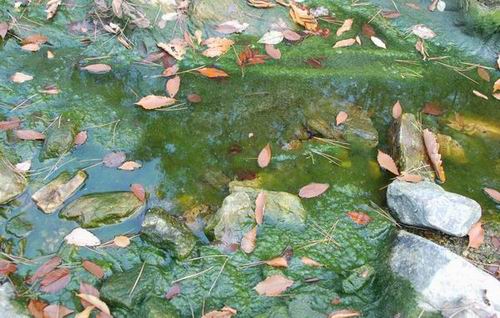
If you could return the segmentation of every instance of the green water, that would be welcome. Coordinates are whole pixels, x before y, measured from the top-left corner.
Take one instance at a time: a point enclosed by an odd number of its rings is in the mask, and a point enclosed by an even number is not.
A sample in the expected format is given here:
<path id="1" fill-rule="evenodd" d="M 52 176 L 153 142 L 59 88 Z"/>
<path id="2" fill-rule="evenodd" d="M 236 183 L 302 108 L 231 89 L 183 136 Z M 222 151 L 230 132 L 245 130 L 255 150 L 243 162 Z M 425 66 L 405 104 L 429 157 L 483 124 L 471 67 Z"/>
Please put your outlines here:
<path id="1" fill-rule="evenodd" d="M 280 44 L 283 59 L 240 70 L 231 51 L 216 62 L 191 53 L 180 64 L 182 71 L 205 64 L 214 64 L 231 74 L 227 79 L 211 80 L 190 72 L 181 74 L 181 88 L 177 99 L 184 103 L 188 94 L 195 93 L 202 97 L 202 103 L 183 105 L 184 109 L 173 111 L 146 111 L 134 105 L 139 98 L 151 94 L 164 95 L 165 79 L 156 77 L 163 69 L 161 65 L 146 65 L 139 63 L 145 56 L 142 47 L 155 52 L 154 41 L 169 39 L 165 34 L 137 30 L 126 33 L 137 47 L 129 51 L 105 34 L 98 36 L 92 44 L 84 46 L 79 41 L 92 35 L 72 35 L 64 30 L 68 21 L 81 21 L 89 5 L 70 11 L 62 10 L 54 24 L 45 24 L 41 5 L 26 11 L 19 21 L 31 29 L 19 28 L 21 37 L 34 32 L 49 35 L 49 43 L 36 53 L 24 52 L 12 36 L 0 43 L 0 118 L 20 117 L 24 128 L 42 131 L 58 116 L 71 121 L 77 130 L 88 130 L 88 142 L 62 158 L 40 161 L 41 142 L 13 141 L 11 133 L 1 133 L 1 150 L 14 162 L 34 160 L 28 190 L 13 202 L 1 208 L 3 251 L 31 259 L 58 252 L 73 270 L 73 279 L 64 292 L 52 296 L 29 290 L 19 301 L 38 296 L 49 302 L 60 301 L 73 308 L 81 309 L 72 292 L 84 281 L 98 285 L 98 281 L 78 266 L 80 259 L 91 259 L 107 269 L 107 274 L 136 270 L 145 262 L 160 266 L 163 278 L 138 287 L 152 291 L 133 300 L 138 304 L 151 294 L 162 296 L 172 281 L 214 266 L 214 270 L 182 283 L 182 295 L 170 301 L 184 317 L 228 305 L 237 308 L 242 317 L 275 312 L 305 303 L 315 312 L 325 314 L 339 308 L 359 308 L 367 317 L 389 317 L 399 312 L 416 316 L 410 288 L 387 272 L 387 256 L 395 228 L 366 204 L 372 201 L 383 208 L 386 187 L 391 177 L 376 166 L 376 149 L 388 150 L 388 133 L 393 102 L 400 100 L 406 112 L 418 113 L 426 101 L 439 101 L 446 112 L 441 118 L 422 115 L 423 125 L 456 138 L 464 148 L 468 162 L 463 165 L 445 157 L 444 163 L 448 179 L 443 188 L 475 199 L 481 204 L 485 221 L 499 222 L 498 209 L 482 192 L 483 187 L 500 188 L 499 136 L 467 135 L 449 128 L 445 122 L 455 113 L 496 124 L 500 118 L 499 101 L 485 101 L 473 95 L 471 89 L 489 92 L 492 86 L 480 80 L 474 72 L 467 73 L 480 83 L 474 84 L 451 70 L 435 63 L 421 62 L 411 42 L 399 40 L 399 33 L 377 20 L 373 22 L 377 31 L 388 43 L 390 50 L 384 51 L 369 45 L 333 50 L 334 35 L 327 39 L 310 37 L 297 44 Z M 47 215 L 38 210 L 29 197 L 33 192 L 63 171 L 74 171 L 85 167 L 89 177 L 84 187 L 72 199 L 88 193 L 128 190 L 131 183 L 142 183 L 149 194 L 148 206 L 162 206 L 176 216 L 199 204 L 206 204 L 214 213 L 228 193 L 226 187 L 214 184 L 210 176 L 224 174 L 229 180 L 257 176 L 263 189 L 296 193 L 300 187 L 310 182 L 328 182 L 332 189 L 322 198 L 304 201 L 308 214 L 307 230 L 294 234 L 265 225 L 259 233 L 257 248 L 249 257 L 240 252 L 233 253 L 225 266 L 225 257 L 206 258 L 195 262 L 178 262 L 136 237 L 128 250 L 106 249 L 94 252 L 85 249 L 73 250 L 61 243 L 63 237 L 78 223 L 60 219 L 56 213 Z M 353 144 L 349 150 L 326 146 L 311 140 L 295 150 L 281 150 L 282 145 L 291 141 L 295 130 L 305 123 L 304 109 L 325 100 L 334 105 L 356 104 L 368 112 L 379 134 L 379 146 L 373 149 Z M 241 265 L 278 256 L 288 246 L 293 247 L 297 257 L 308 256 L 324 264 L 325 268 L 313 269 L 302 266 L 296 257 L 288 269 L 281 271 L 263 266 L 240 269 Z M 275 298 L 257 297 L 252 288 L 273 271 L 282 273 L 298 283 L 284 297 Z M 379 272 L 373 281 L 356 294 L 346 295 L 339 286 L 353 269 L 364 264 L 371 264 Z M 144 166 L 132 173 L 95 165 L 107 152 L 125 150 L 128 159 L 141 162 Z M 93 231 L 104 243 L 119 234 L 139 232 L 142 214 L 117 225 L 99 228 Z M 34 225 L 24 238 L 19 238 L 3 229 L 17 215 Z M 374 220 L 365 227 L 356 226 L 344 214 L 352 209 L 366 211 Z M 113 71 L 103 75 L 84 74 L 78 66 L 97 62 L 111 64 Z M 257 167 L 256 155 L 269 142 L 273 150 L 273 163 L 264 170 Z M 459 55 L 452 50 L 430 46 L 431 54 L 451 56 L 446 63 L 479 62 Z M 324 243 L 304 248 L 308 241 L 321 239 L 316 226 L 328 231 L 335 224 L 334 238 L 340 244 Z M 342 164 L 337 166 L 316 155 L 313 160 L 306 155 L 309 149 L 325 150 L 341 159 Z M 33 75 L 33 81 L 15 85 L 8 78 L 17 71 Z M 115 317 L 127 317 L 131 314 L 108 295 Z M 256 41 L 253 37 L 235 37 L 237 53 Z M 217 248 L 201 245 L 193 257 L 220 254 Z M 40 88 L 55 83 L 62 93 L 54 96 L 39 94 Z M 322 68 L 313 68 L 305 62 L 311 58 L 322 58 Z M 17 274 L 23 275 L 33 271 L 37 266 L 20 266 Z M 368 21 L 367 10 L 357 12 L 356 20 Z M 48 48 L 57 56 L 53 60 L 45 58 Z M 32 103 L 13 108 L 32 95 Z M 318 283 L 305 283 L 304 278 L 320 278 Z M 343 299 L 339 306 L 329 302 L 336 297 Z M 414 60 L 414 64 L 398 63 L 394 60 Z M 62 167 L 56 171 L 49 171 L 56 163 Z M 354 14 L 338 10 L 338 16 Z M 200 242 L 208 240 L 200 231 Z"/>

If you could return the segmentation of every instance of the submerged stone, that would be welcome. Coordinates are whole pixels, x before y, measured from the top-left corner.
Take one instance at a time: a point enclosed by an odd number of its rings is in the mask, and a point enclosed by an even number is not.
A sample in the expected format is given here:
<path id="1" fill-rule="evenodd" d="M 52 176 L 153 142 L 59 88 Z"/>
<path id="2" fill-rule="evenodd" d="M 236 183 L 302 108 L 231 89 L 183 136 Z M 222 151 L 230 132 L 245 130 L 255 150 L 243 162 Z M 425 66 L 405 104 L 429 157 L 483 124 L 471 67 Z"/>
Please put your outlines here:
<path id="1" fill-rule="evenodd" d="M 464 148 L 454 139 L 450 136 L 442 134 L 437 134 L 437 141 L 439 145 L 439 152 L 445 159 L 449 159 L 454 161 L 458 163 L 465 163 L 468 161 L 466 157 Z"/>
<path id="2" fill-rule="evenodd" d="M 144 239 L 159 248 L 166 250 L 173 249 L 178 258 L 182 259 L 188 256 L 192 251 L 196 245 L 196 239 L 195 237 L 186 225 L 180 222 L 161 208 L 152 208 L 147 212 L 143 222 L 141 232 Z"/>
<path id="3" fill-rule="evenodd" d="M 84 183 L 88 176 L 86 172 L 80 169 L 73 177 L 68 172 L 64 172 L 32 195 L 32 199 L 43 212 L 48 213 L 52 213 L 76 192 Z"/>
<path id="4" fill-rule="evenodd" d="M 74 201 L 65 207 L 60 213 L 61 217 L 74 220 L 82 226 L 87 228 L 98 227 L 103 225 L 119 223 L 139 210 L 144 205 L 132 192 L 110 192 L 108 193 L 96 193 L 83 196 Z"/>
<path id="5" fill-rule="evenodd" d="M 438 245 L 426 239 L 404 231 L 400 231 L 394 244 L 390 260 L 390 264 L 392 271 L 410 281 L 413 287 L 420 295 L 420 305 L 423 309 L 431 311 L 440 310 L 445 317 L 493 317 L 500 312 L 500 282 L 480 269 L 474 266 L 465 259 Z"/>
<path id="6" fill-rule="evenodd" d="M 33 225 L 28 221 L 23 218 L 22 215 L 18 215 L 14 217 L 7 221 L 6 226 L 6 231 L 11 234 L 19 238 L 21 238 L 25 237 L 32 231 L 33 227 Z"/>
<path id="7" fill-rule="evenodd" d="M 24 192 L 27 182 L 26 178 L 22 175 L 14 170 L 13 165 L 4 157 L 0 153 L 0 204 L 4 204 L 7 203 L 23 192 Z"/>
<path id="8" fill-rule="evenodd" d="M 412 183 L 396 180 L 389 185 L 387 192 L 387 204 L 391 210 L 401 222 L 405 224 L 435 229 L 448 234 L 461 237 L 467 235 L 472 225 L 480 219 L 481 215 L 481 207 L 477 202 L 461 195 L 445 191 L 442 187 L 432 182 L 424 181 L 417 183 Z"/>
<path id="9" fill-rule="evenodd" d="M 139 317 L 144 318 L 176 318 L 180 317 L 180 316 L 176 309 L 167 299 L 159 297 L 150 297 L 143 303 L 141 307 L 142 307 L 139 311 Z"/>
<path id="10" fill-rule="evenodd" d="M 46 136 L 44 143 L 43 148 L 41 155 L 42 159 L 46 159 L 55 158 L 59 157 L 69 151 L 73 147 L 74 143 L 74 133 L 71 128 L 65 126 L 61 127 L 53 127 L 48 130 Z"/>
<path id="11" fill-rule="evenodd" d="M 371 266 L 367 264 L 357 268 L 352 271 L 354 272 L 342 282 L 342 288 L 345 292 L 350 294 L 354 293 L 359 290 L 372 278 L 375 273 L 375 269 Z"/>

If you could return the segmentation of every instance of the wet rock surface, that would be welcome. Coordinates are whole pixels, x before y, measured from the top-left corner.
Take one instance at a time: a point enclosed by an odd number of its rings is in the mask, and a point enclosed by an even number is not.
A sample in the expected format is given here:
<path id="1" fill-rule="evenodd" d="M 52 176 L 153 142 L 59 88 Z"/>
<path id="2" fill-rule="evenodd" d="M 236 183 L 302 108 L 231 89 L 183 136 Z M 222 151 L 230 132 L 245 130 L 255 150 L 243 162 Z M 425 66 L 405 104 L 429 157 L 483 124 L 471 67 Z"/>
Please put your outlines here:
<path id="1" fill-rule="evenodd" d="M 50 128 L 47 132 L 42 151 L 41 156 L 42 159 L 47 159 L 60 157 L 67 152 L 73 147 L 74 143 L 74 133 L 71 128 L 65 126 L 63 127 L 54 127 Z"/>
<path id="2" fill-rule="evenodd" d="M 500 312 L 500 282 L 471 264 L 461 257 L 438 245 L 421 237 L 401 230 L 395 240 L 390 261 L 391 268 L 396 273 L 409 280 L 414 288 L 421 296 L 421 305 L 425 310 L 434 311 L 440 311 L 446 317 L 492 317 Z"/>
<path id="3" fill-rule="evenodd" d="M 143 303 L 142 308 L 139 313 L 140 317 L 149 318 L 176 318 L 180 317 L 176 309 L 169 301 L 164 298 L 158 297 L 150 297 Z"/>
<path id="4" fill-rule="evenodd" d="M 424 181 L 417 183 L 412 183 L 395 180 L 389 186 L 387 192 L 387 204 L 395 216 L 404 224 L 435 229 L 448 234 L 458 236 L 465 236 L 468 232 L 471 226 L 478 221 L 481 216 L 481 208 L 479 204 L 473 200 L 465 197 L 461 195 L 445 191 L 442 187 L 432 182 Z"/>
<path id="5" fill-rule="evenodd" d="M 360 267 L 355 269 L 354 269 L 351 275 L 345 279 L 342 283 L 342 289 L 347 293 L 354 293 L 362 288 L 366 284 L 367 284 L 369 280 L 373 278 L 374 273 L 375 275 L 375 270 L 372 266 L 368 265 L 364 265 Z"/>
<path id="6" fill-rule="evenodd" d="M 6 203 L 10 201 L 23 192 L 26 186 L 27 181 L 26 178 L 14 170 L 14 168 L 10 162 L 0 154 L 0 204 Z"/>

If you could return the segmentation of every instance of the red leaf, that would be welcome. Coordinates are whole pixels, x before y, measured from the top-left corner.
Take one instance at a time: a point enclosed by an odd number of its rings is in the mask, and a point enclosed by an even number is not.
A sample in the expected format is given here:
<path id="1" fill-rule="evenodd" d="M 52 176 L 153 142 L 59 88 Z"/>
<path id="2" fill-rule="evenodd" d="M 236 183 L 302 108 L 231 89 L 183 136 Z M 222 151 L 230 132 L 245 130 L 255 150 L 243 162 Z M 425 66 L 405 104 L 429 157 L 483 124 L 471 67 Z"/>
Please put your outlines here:
<path id="1" fill-rule="evenodd" d="M 24 140 L 41 140 L 45 139 L 45 135 L 44 134 L 37 131 L 31 130 L 16 130 L 14 131 L 17 138 Z"/>
<path id="2" fill-rule="evenodd" d="M 371 221 L 372 219 L 371 217 L 366 214 L 362 212 L 352 211 L 351 211 L 346 214 L 354 221 L 354 222 L 360 225 L 365 225 Z"/>
<path id="3" fill-rule="evenodd" d="M 140 184 L 132 184 L 130 187 L 130 188 L 132 192 L 141 202 L 145 202 L 146 198 L 146 193 L 144 187 Z"/>
<path id="4" fill-rule="evenodd" d="M 5 131 L 9 130 L 16 129 L 20 126 L 21 120 L 17 118 L 13 118 L 6 121 L 0 121 L 0 129 L 1 131 Z"/>
<path id="5" fill-rule="evenodd" d="M 81 294 L 85 294 L 92 295 L 98 298 L 100 297 L 100 294 L 98 290 L 93 286 L 89 284 L 82 282 L 80 282 L 80 287 L 79 291 Z M 88 302 L 83 299 L 81 299 L 81 302 L 82 306 L 86 308 L 87 307 L 92 306 L 94 305 Z"/>
<path id="6" fill-rule="evenodd" d="M 37 280 L 43 277 L 47 274 L 52 271 L 58 266 L 61 264 L 61 259 L 59 256 L 55 256 L 40 266 L 35 272 L 32 277 L 31 277 L 26 281 L 29 285 L 33 283 Z"/>
<path id="7" fill-rule="evenodd" d="M 168 80 L 166 84 L 166 91 L 172 99 L 173 99 L 178 92 L 180 87 L 180 82 L 181 78 L 180 77 L 176 75 L 176 76 Z"/>
<path id="8" fill-rule="evenodd" d="M 17 267 L 15 264 L 3 259 L 0 259 L 0 275 L 7 276 L 12 273 L 13 273 L 16 271 Z"/>
<path id="9" fill-rule="evenodd" d="M 126 156 L 124 152 L 111 152 L 104 156 L 103 160 L 103 164 L 107 167 L 112 168 L 116 168 L 120 166 L 126 159 Z"/>
<path id="10" fill-rule="evenodd" d="M 202 100 L 201 96 L 200 96 L 196 94 L 189 94 L 187 97 L 188 101 L 192 103 L 198 103 L 202 101 Z"/>
<path id="11" fill-rule="evenodd" d="M 44 318 L 62 318 L 74 312 L 74 311 L 64 306 L 55 304 L 53 304 L 48 306 L 43 309 L 44 314 Z"/>
<path id="12" fill-rule="evenodd" d="M 75 145 L 79 146 L 83 144 L 87 141 L 88 135 L 87 136 L 87 131 L 81 131 L 75 136 L 74 143 Z"/>
<path id="13" fill-rule="evenodd" d="M 392 115 L 394 119 L 399 119 L 402 114 L 402 107 L 399 101 L 399 99 L 394 105 L 392 109 Z"/>
<path id="14" fill-rule="evenodd" d="M 261 151 L 258 156 L 257 161 L 259 167 L 264 168 L 268 166 L 271 160 L 272 154 L 271 148 L 270 144 L 267 144 Z"/>
<path id="15" fill-rule="evenodd" d="M 100 279 L 104 277 L 104 270 L 98 265 L 90 261 L 86 260 L 82 262 L 82 266 L 85 267 L 83 268 L 92 274 L 96 277 Z"/>
<path id="16" fill-rule="evenodd" d="M 55 293 L 64 288 L 69 282 L 71 278 L 69 269 L 65 268 L 60 268 L 54 270 L 46 275 L 40 283 L 41 287 L 40 290 L 44 292 L 51 293 Z"/>
<path id="17" fill-rule="evenodd" d="M 348 116 L 348 115 L 345 111 L 341 111 L 337 114 L 336 119 L 336 125 L 338 126 L 342 124 L 347 120 Z"/>
<path id="18" fill-rule="evenodd" d="M 443 114 L 443 111 L 441 107 L 438 103 L 434 102 L 426 102 L 422 110 L 423 113 L 435 116 L 439 116 Z"/>
<path id="19" fill-rule="evenodd" d="M 180 284 L 176 283 L 174 284 L 173 284 L 165 294 L 165 298 L 168 300 L 170 300 L 172 299 L 181 293 L 181 291 Z"/>
<path id="20" fill-rule="evenodd" d="M 390 156 L 379 150 L 378 151 L 377 160 L 380 166 L 381 167 L 387 170 L 396 175 L 400 174 L 398 169 L 394 161 Z"/>
<path id="21" fill-rule="evenodd" d="M 44 318 L 43 309 L 47 307 L 48 304 L 42 301 L 38 300 L 31 299 L 28 305 L 28 309 L 31 314 L 34 318 Z"/>
<path id="22" fill-rule="evenodd" d="M 318 196 L 322 194 L 329 188 L 329 184 L 317 183 L 311 183 L 299 189 L 299 197 L 304 198 L 313 198 Z"/>
<path id="23" fill-rule="evenodd" d="M 469 231 L 468 236 L 469 234 L 469 240 L 468 247 L 475 248 L 479 248 L 484 242 L 484 230 L 482 227 L 482 222 L 478 222 L 473 225 Z"/>
<path id="24" fill-rule="evenodd" d="M 266 193 L 264 192 L 259 192 L 259 194 L 257 196 L 255 203 L 256 206 L 255 211 L 255 215 L 256 223 L 260 225 L 261 224 L 263 223 L 264 213 L 266 197 Z"/>

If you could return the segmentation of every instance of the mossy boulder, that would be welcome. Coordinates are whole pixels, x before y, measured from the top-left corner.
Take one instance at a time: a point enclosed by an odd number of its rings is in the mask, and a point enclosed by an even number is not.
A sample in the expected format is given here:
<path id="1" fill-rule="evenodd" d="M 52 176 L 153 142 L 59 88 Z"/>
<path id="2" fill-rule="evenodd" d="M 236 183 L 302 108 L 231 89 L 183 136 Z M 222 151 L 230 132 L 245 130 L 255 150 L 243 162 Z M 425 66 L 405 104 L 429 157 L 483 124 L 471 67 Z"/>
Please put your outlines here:
<path id="1" fill-rule="evenodd" d="M 139 200 L 132 192 L 109 192 L 107 193 L 96 193 L 83 196 L 72 202 L 61 211 L 60 216 L 64 218 L 74 220 L 79 223 L 82 227 L 89 228 L 98 227 L 103 225 L 119 223 L 130 216 L 134 214 L 141 209 L 144 203 Z"/>
<path id="2" fill-rule="evenodd" d="M 15 171 L 11 163 L 5 158 L 0 154 L 0 205 L 8 202 L 23 192 L 24 192 L 27 182 L 26 178 L 19 173 Z"/>
<path id="3" fill-rule="evenodd" d="M 6 226 L 6 232 L 20 238 L 26 237 L 32 230 L 34 226 L 21 215 L 18 215 L 14 217 L 7 221 Z"/>
<path id="4" fill-rule="evenodd" d="M 375 269 L 368 264 L 367 264 L 353 270 L 352 274 L 347 277 L 342 283 L 342 288 L 344 292 L 350 294 L 354 293 L 359 290 L 372 279 L 375 273 Z"/>
<path id="5" fill-rule="evenodd" d="M 142 225 L 142 237 L 147 241 L 159 248 L 166 250 L 173 250 L 176 256 L 180 259 L 187 257 L 192 251 L 196 245 L 196 239 L 187 226 L 161 208 L 152 208 L 147 212 Z"/>
<path id="6" fill-rule="evenodd" d="M 176 318 L 180 317 L 176 309 L 169 301 L 164 298 L 158 297 L 150 297 L 143 303 L 140 310 L 139 309 L 138 317 L 149 318 Z"/>
<path id="7" fill-rule="evenodd" d="M 47 132 L 42 151 L 41 156 L 42 159 L 46 159 L 55 158 L 59 157 L 69 151 L 73 147 L 74 143 L 74 137 L 75 135 L 73 129 L 67 126 L 63 126 L 61 127 L 54 127 L 50 128 Z"/>

